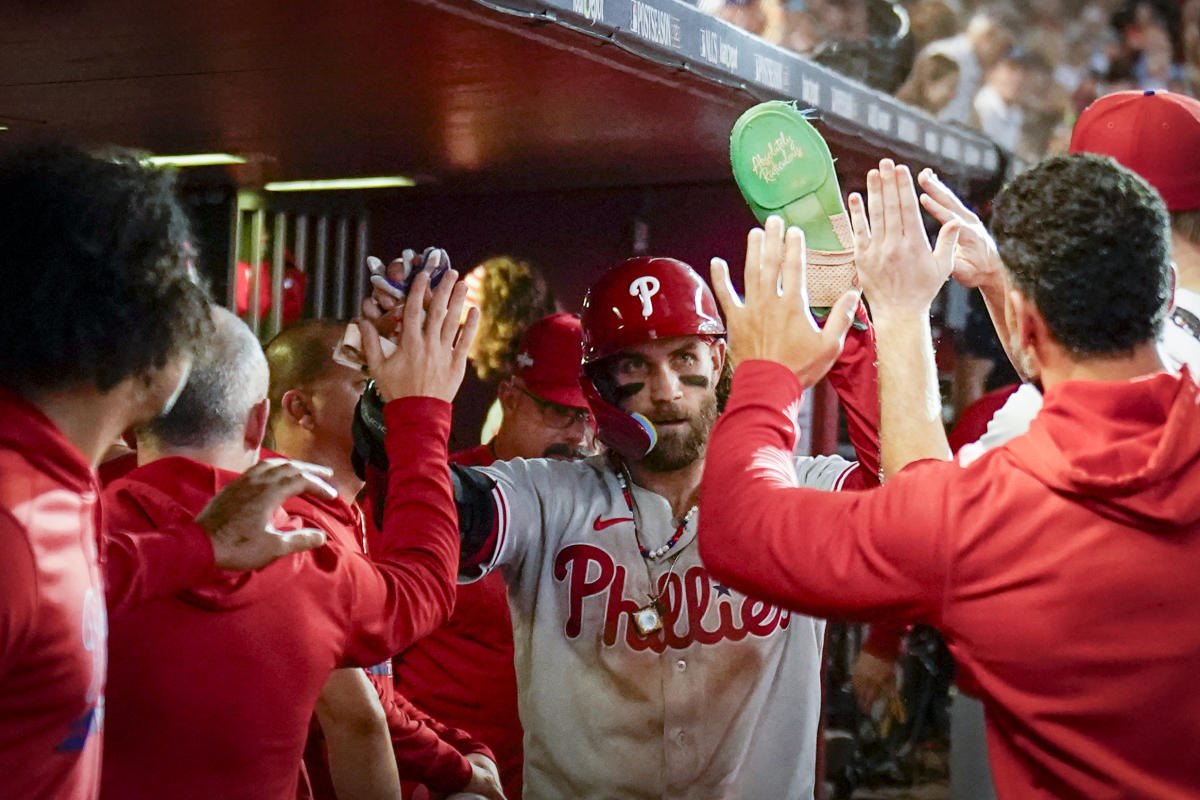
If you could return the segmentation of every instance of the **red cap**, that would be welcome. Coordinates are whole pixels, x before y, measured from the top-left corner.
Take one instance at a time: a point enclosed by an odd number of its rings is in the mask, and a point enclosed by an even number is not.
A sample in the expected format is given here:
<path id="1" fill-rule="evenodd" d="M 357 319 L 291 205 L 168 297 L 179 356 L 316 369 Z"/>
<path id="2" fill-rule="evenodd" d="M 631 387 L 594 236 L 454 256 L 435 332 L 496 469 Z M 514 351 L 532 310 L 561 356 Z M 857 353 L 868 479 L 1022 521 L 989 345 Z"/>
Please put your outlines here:
<path id="1" fill-rule="evenodd" d="M 515 358 L 513 377 L 519 379 L 528 391 L 543 399 L 568 407 L 587 408 L 587 403 L 579 383 L 582 346 L 582 327 L 578 317 L 565 313 L 556 313 L 536 321 L 526 329 Z"/>
<path id="2" fill-rule="evenodd" d="M 1117 92 L 1099 98 L 1084 110 L 1076 122 L 1070 144 L 1070 152 L 1107 155 L 1143 178 L 1159 192 L 1169 211 L 1179 211 L 1200 208 L 1200 101 L 1177 93 L 1150 90 Z"/>
<path id="3" fill-rule="evenodd" d="M 614 355 L 624 349 L 654 340 L 686 335 L 724 335 L 725 327 L 710 289 L 704 281 L 689 265 L 675 259 L 655 257 L 640 257 L 629 259 L 605 273 L 589 290 L 583 304 L 584 346 L 584 362 L 589 363 Z"/>

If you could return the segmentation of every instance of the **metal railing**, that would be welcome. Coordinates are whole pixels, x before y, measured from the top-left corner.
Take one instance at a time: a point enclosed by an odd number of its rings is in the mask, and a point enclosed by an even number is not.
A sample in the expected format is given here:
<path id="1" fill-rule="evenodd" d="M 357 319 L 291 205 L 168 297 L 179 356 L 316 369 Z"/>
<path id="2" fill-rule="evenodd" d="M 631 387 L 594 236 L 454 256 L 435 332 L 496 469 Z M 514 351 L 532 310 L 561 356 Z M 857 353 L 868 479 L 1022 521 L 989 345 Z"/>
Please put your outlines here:
<path id="1" fill-rule="evenodd" d="M 226 306 L 242 316 L 263 342 L 271 338 L 296 317 L 296 281 L 304 281 L 304 295 L 299 316 L 303 318 L 347 318 L 355 315 L 368 283 L 365 263 L 368 250 L 369 222 L 365 210 L 332 209 L 313 202 L 287 208 L 273 208 L 257 193 L 239 192 L 231 223 Z M 268 281 L 268 303 L 263 303 L 264 281 Z"/>

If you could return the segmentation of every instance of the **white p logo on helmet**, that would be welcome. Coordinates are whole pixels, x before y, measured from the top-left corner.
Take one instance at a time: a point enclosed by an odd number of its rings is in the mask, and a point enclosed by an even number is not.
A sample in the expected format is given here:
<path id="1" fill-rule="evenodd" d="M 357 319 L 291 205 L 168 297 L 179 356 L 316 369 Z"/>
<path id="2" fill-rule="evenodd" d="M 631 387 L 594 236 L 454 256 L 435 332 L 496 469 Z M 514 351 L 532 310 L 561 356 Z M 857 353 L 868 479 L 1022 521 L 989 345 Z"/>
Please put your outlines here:
<path id="1" fill-rule="evenodd" d="M 648 318 L 653 312 L 651 298 L 660 290 L 660 282 L 655 276 L 642 276 L 631 282 L 629 289 L 629 295 L 639 297 L 642 304 L 642 313 L 644 318 Z"/>

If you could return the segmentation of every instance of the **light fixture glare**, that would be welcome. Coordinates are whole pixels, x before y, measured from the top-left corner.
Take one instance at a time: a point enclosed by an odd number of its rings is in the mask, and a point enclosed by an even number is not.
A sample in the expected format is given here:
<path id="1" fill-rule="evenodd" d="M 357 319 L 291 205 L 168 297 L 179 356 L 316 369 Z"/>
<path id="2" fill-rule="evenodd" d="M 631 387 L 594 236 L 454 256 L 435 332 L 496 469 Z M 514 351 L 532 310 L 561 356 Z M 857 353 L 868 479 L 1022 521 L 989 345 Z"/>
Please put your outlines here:
<path id="1" fill-rule="evenodd" d="M 337 190 L 353 190 L 404 187 L 411 187 L 415 185 L 415 181 L 411 178 L 403 176 L 378 176 L 371 177 L 271 182 L 265 185 L 264 190 L 273 192 Z"/>
<path id="2" fill-rule="evenodd" d="M 141 160 L 146 164 L 157 167 L 188 167 L 242 164 L 246 163 L 246 159 L 240 156 L 224 153 L 200 153 L 194 154 L 149 156 Z"/>

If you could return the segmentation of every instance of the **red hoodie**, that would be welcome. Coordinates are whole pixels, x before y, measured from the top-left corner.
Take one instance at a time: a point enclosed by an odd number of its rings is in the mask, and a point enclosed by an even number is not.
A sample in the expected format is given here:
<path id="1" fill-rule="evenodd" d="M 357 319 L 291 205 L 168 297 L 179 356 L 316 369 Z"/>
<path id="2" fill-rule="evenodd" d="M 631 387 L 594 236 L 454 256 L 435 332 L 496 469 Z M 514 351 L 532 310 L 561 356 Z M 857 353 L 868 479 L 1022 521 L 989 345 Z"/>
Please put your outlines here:
<path id="1" fill-rule="evenodd" d="M 366 670 L 379 696 L 388 725 L 399 774 L 402 780 L 424 785 L 437 792 L 451 794 L 463 789 L 472 776 L 472 768 L 465 755 L 479 752 L 490 759 L 496 758 L 487 746 L 464 731 L 447 726 L 421 711 L 395 690 L 389 658 Z M 329 499 L 314 495 L 301 495 L 285 503 L 284 508 L 308 525 L 326 531 L 348 549 L 366 553 L 365 523 L 362 513 L 356 505 L 350 505 L 340 498 Z M 304 759 L 310 790 L 300 795 L 318 800 L 333 800 L 336 796 L 328 766 L 328 757 L 319 725 L 313 724 L 305 750 Z M 263 458 L 275 455 L 264 450 Z"/>
<path id="2" fill-rule="evenodd" d="M 792 488 L 769 454 L 791 446 L 792 427 L 780 411 L 799 396 L 801 387 L 786 367 L 753 360 L 738 367 L 729 404 L 711 438 L 702 486 L 699 541 L 703 557 L 713 575 L 741 590 L 812 615 L 922 620 L 942 630 L 959 665 L 981 690 L 987 713 L 990 756 L 998 795 L 1017 798 L 1200 797 L 1200 695 L 1194 687 L 1200 671 L 1200 580 L 1200 392 L 1190 377 L 1161 374 L 1128 382 L 1069 382 L 1051 387 L 1028 433 L 962 467 L 952 462 L 914 463 L 876 491 L 837 495 Z"/>
<path id="3" fill-rule="evenodd" d="M 397 687 L 419 708 L 445 723 L 467 730 L 482 740 L 495 752 L 505 794 L 510 798 L 522 797 L 523 733 L 517 706 L 517 682 L 514 664 L 513 635 L 506 586 L 498 571 L 474 583 L 458 586 L 455 610 L 447 624 L 406 650 L 394 659 Z M 451 462 L 471 466 L 487 466 L 495 461 L 495 455 L 487 444 L 451 456 Z"/>
<path id="4" fill-rule="evenodd" d="M 296 796 L 297 769 L 315 702 L 332 668 L 376 664 L 442 623 L 450 611 L 458 554 L 458 530 L 449 477 L 445 467 L 450 405 L 426 397 L 391 402 L 384 411 L 389 431 L 386 446 L 392 456 L 385 527 L 375 563 L 333 538 L 315 551 L 288 556 L 254 573 L 229 574 L 200 588 L 112 613 L 108 720 L 102 795 L 116 800 L 205 798 L 279 800 Z M 236 475 L 185 458 L 166 458 L 136 469 L 106 490 L 108 523 L 155 536 L 163 520 L 196 512 Z"/>
<path id="5" fill-rule="evenodd" d="M 99 491 L 90 464 L 45 415 L 17 395 L 0 388 L 0 772 L 3 796 L 33 800 L 89 800 L 98 796 L 106 666 L 105 588 L 97 559 L 97 531 L 100 527 Z M 151 557 L 142 562 L 138 555 L 139 542 L 121 532 L 113 532 L 102 542 L 110 601 L 120 606 L 172 591 L 211 576 L 213 555 L 206 535 L 188 518 L 178 520 L 170 535 L 152 537 L 145 542 Z"/>
<path id="6" fill-rule="evenodd" d="M 0 388 L 0 708 L 0 772 L 5 796 L 24 798 L 95 798 L 99 779 L 105 671 L 105 616 L 96 545 L 97 490 L 89 463 L 46 417 L 22 400 Z"/>

